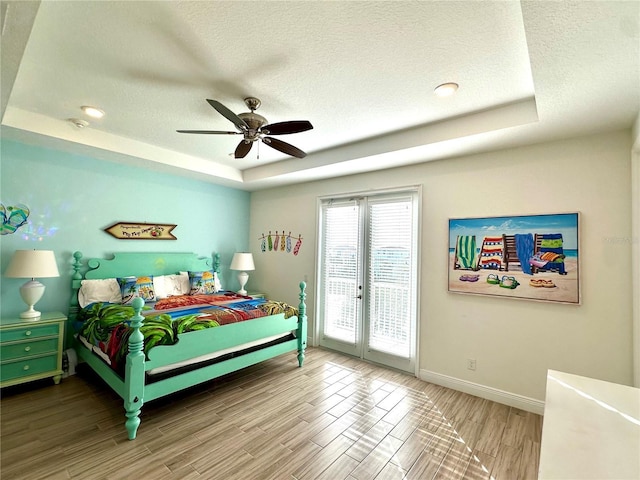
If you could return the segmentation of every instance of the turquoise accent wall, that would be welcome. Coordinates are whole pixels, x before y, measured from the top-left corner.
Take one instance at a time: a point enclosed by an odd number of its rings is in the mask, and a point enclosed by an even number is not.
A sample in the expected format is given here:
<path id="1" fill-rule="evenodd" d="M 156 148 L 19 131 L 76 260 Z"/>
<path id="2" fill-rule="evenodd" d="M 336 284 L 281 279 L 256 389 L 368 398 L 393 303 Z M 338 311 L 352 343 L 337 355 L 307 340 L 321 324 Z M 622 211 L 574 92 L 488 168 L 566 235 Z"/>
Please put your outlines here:
<path id="1" fill-rule="evenodd" d="M 247 251 L 249 245 L 250 193 L 240 190 L 176 176 L 109 162 L 3 139 L 0 148 L 0 200 L 4 206 L 23 204 L 30 208 L 29 221 L 12 234 L 0 236 L 0 267 L 3 274 L 14 251 L 20 249 L 47 249 L 55 252 L 61 277 L 39 279 L 48 288 L 35 309 L 42 311 L 54 310 L 66 313 L 69 303 L 73 251 L 80 250 L 85 257 L 108 257 L 115 252 L 155 251 L 193 252 L 206 257 L 220 252 L 223 288 L 238 289 L 237 281 L 228 268 L 234 251 Z M 176 241 L 118 240 L 102 230 L 118 221 L 177 224 L 173 232 Z M 2 277 L 0 281 L 0 313 L 2 317 L 17 315 L 26 309 L 17 289 L 27 280 Z"/>

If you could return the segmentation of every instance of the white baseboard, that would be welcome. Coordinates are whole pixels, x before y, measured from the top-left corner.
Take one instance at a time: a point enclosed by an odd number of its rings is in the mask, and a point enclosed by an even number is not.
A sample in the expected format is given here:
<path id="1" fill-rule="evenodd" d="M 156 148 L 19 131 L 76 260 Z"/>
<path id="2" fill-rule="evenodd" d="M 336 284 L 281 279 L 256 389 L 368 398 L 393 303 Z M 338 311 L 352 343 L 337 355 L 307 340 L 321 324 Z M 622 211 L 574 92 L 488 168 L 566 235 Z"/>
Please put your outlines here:
<path id="1" fill-rule="evenodd" d="M 544 411 L 544 402 L 542 401 L 497 389 L 449 376 L 422 369 L 420 371 L 420 379 L 435 384 L 456 390 L 513 407 L 536 414 L 542 415 Z"/>

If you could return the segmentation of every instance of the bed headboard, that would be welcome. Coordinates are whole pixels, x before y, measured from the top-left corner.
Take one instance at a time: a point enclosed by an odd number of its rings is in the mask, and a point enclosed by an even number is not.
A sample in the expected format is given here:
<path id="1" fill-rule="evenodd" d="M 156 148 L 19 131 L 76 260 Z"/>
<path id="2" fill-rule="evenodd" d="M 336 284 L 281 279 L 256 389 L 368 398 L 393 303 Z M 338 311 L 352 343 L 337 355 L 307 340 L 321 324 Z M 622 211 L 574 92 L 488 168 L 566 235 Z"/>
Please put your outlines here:
<path id="1" fill-rule="evenodd" d="M 192 253 L 156 252 L 131 252 L 115 253 L 112 259 L 90 258 L 85 262 L 88 268 L 83 275 L 84 265 L 82 252 L 76 251 L 73 255 L 74 259 L 72 281 L 72 292 L 70 303 L 69 317 L 75 320 L 78 310 L 78 293 L 83 279 L 98 279 L 115 278 L 129 276 L 154 276 L 175 274 L 181 271 L 201 271 L 212 270 L 219 273 L 220 263 L 220 257 L 218 253 L 212 257 L 202 257 Z"/>

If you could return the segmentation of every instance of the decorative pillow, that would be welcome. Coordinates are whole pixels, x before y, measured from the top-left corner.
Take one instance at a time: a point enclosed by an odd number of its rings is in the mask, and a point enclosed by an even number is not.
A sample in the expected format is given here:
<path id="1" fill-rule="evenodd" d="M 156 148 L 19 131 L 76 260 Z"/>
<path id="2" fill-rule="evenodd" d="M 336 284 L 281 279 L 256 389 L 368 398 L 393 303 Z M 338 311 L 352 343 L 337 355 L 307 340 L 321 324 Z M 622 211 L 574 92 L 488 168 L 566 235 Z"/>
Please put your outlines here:
<path id="1" fill-rule="evenodd" d="M 133 276 L 117 278 L 120 288 L 123 304 L 131 304 L 135 297 L 141 297 L 146 302 L 154 302 L 156 299 L 153 281 L 153 277 L 149 276 L 138 277 Z"/>
<path id="2" fill-rule="evenodd" d="M 155 290 L 156 299 L 163 299 L 172 296 L 189 294 L 190 290 L 190 285 L 188 273 L 184 272 L 183 274 L 156 276 L 153 277 L 153 283 Z"/>
<path id="3" fill-rule="evenodd" d="M 92 303 L 98 302 L 119 303 L 123 302 L 120 288 L 118 282 L 114 277 L 109 279 L 81 280 L 81 287 L 78 292 L 78 298 L 79 306 L 82 308 Z"/>
<path id="4" fill-rule="evenodd" d="M 128 305 L 132 303 L 133 299 L 139 296 L 139 290 L 137 284 L 137 277 L 133 276 L 127 277 L 121 277 L 117 279 L 120 287 L 121 294 L 122 300 L 122 304 Z"/>
<path id="5" fill-rule="evenodd" d="M 182 272 L 179 274 L 166 276 L 166 283 L 165 281 L 166 290 L 169 296 L 178 295 L 186 295 L 190 293 L 190 284 L 189 277 L 187 272 Z"/>
<path id="6" fill-rule="evenodd" d="M 136 284 L 138 287 L 139 292 L 139 296 L 142 297 L 145 302 L 155 302 L 156 298 L 152 276 L 144 276 L 142 277 L 138 277 Z"/>
<path id="7" fill-rule="evenodd" d="M 204 271 L 202 272 L 188 272 L 190 285 L 190 295 L 203 294 L 208 294 L 215 293 L 214 275 L 214 271 Z"/>

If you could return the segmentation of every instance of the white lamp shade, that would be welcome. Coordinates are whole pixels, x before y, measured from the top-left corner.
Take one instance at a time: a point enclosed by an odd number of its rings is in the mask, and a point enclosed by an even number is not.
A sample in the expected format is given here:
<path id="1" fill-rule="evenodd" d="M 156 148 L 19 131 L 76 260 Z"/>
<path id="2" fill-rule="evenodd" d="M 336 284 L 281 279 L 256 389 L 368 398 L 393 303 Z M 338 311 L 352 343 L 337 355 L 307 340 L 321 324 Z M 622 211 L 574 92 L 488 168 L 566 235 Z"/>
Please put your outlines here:
<path id="1" fill-rule="evenodd" d="M 244 271 L 248 271 L 255 270 L 254 262 L 252 254 L 247 252 L 238 252 L 234 254 L 230 267 L 231 270 Z"/>
<path id="2" fill-rule="evenodd" d="M 59 273 L 53 251 L 49 250 L 16 250 L 5 272 L 5 277 L 16 278 L 39 278 L 58 277 Z"/>

